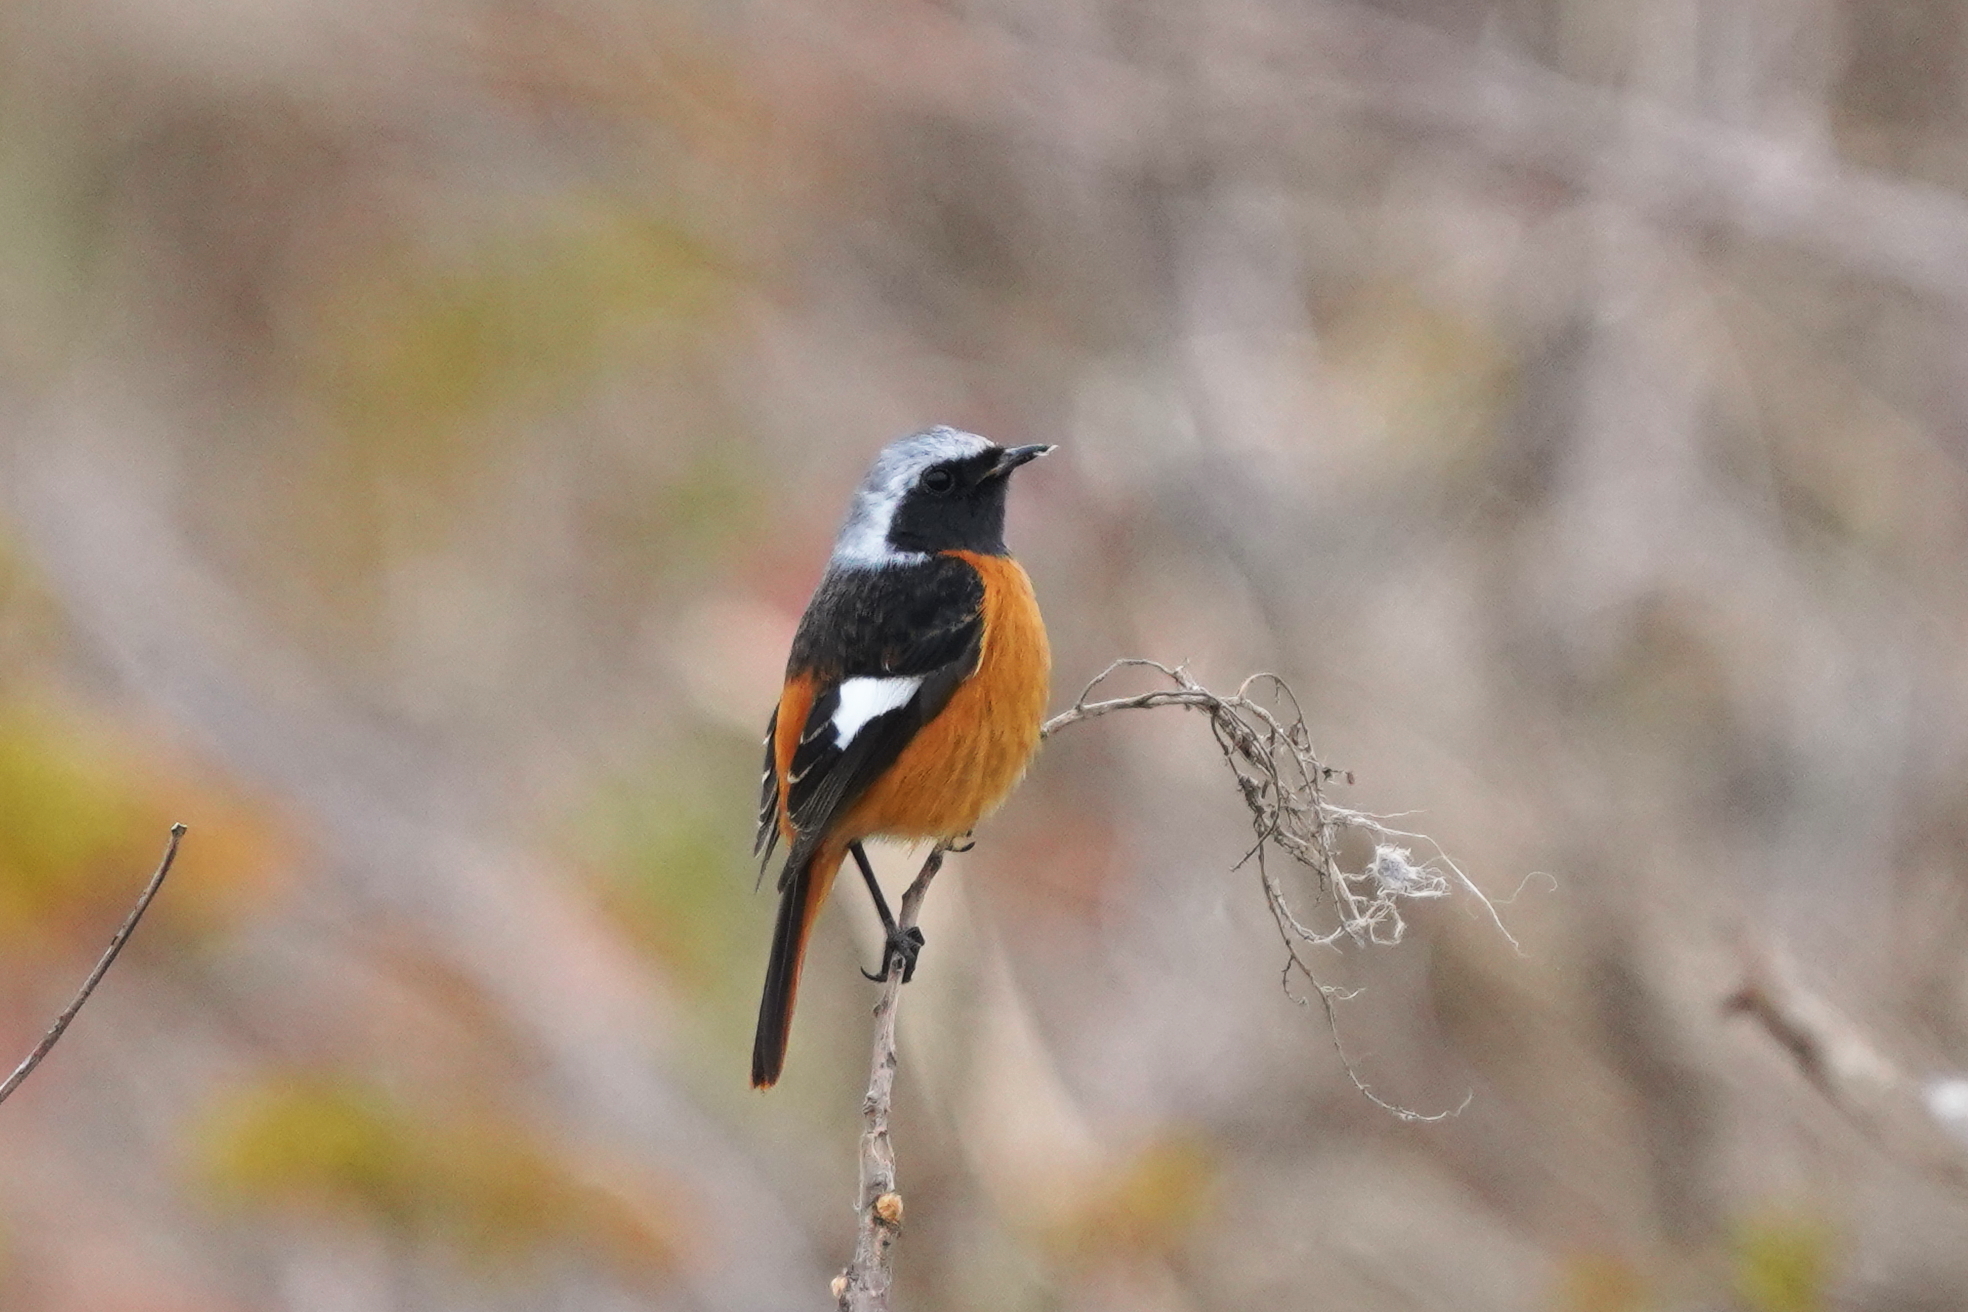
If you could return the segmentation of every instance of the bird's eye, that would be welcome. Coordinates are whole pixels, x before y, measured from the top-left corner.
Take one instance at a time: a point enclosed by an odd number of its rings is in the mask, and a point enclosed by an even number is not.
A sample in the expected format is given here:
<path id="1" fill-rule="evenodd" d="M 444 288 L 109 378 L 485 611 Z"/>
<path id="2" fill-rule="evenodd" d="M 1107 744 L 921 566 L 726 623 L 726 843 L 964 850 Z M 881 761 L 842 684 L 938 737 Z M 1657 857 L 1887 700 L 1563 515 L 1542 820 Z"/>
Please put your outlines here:
<path id="1" fill-rule="evenodd" d="M 956 481 L 955 476 L 949 470 L 942 468 L 932 468 L 921 475 L 920 484 L 923 489 L 934 495 L 945 495 L 954 488 Z"/>

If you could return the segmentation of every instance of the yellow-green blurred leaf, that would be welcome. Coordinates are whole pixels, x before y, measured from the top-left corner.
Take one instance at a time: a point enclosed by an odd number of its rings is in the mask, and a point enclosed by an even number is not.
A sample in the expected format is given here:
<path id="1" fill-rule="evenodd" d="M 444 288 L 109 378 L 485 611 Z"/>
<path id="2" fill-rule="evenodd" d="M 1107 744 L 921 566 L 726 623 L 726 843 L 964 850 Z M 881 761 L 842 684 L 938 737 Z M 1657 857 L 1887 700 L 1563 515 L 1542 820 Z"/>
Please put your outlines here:
<path id="1" fill-rule="evenodd" d="M 133 851 L 140 810 L 126 774 L 93 736 L 38 709 L 16 703 L 0 706 L 0 814 L 7 819 L 0 826 L 0 941 L 39 932 L 50 916 L 89 899 L 87 893 L 119 873 L 119 857 Z"/>
<path id="2" fill-rule="evenodd" d="M 246 1211 L 274 1210 L 313 1216 L 365 1215 L 422 1241 L 441 1244 L 480 1268 L 498 1270 L 556 1247 L 581 1246 L 632 1279 L 671 1269 L 681 1243 L 675 1211 L 645 1182 L 617 1181 L 514 1118 L 477 1107 L 413 1106 L 371 1088 L 331 1077 L 292 1074 L 273 1077 L 223 1098 L 207 1111 L 196 1137 L 201 1174 L 215 1201 Z"/>
<path id="3" fill-rule="evenodd" d="M 403 1218 L 410 1211 L 412 1130 L 375 1094 L 331 1083 L 271 1083 L 243 1091 L 212 1111 L 206 1128 L 204 1162 L 209 1181 L 222 1197 L 255 1204 L 335 1208 L 356 1207 Z"/>
<path id="4" fill-rule="evenodd" d="M 1117 1168 L 1087 1184 L 1068 1205 L 1052 1233 L 1067 1249 L 1067 1255 L 1080 1260 L 1111 1254 L 1165 1254 L 1177 1248 L 1203 1214 L 1214 1193 L 1216 1162 L 1205 1144 L 1190 1135 L 1177 1133 L 1154 1139 Z"/>
<path id="5" fill-rule="evenodd" d="M 99 938 L 128 904 L 159 857 L 169 825 L 182 820 L 194 830 L 151 923 L 197 934 L 228 923 L 265 893 L 279 847 L 271 818 L 199 763 L 156 753 L 85 714 L 40 701 L 0 701 L 0 890 L 0 942 L 21 942 L 77 935 Z"/>
<path id="6" fill-rule="evenodd" d="M 1752 1312 L 1819 1312 L 1829 1306 L 1828 1295 L 1835 1237 L 1827 1224 L 1806 1215 L 1774 1214 L 1741 1223 L 1733 1244 L 1735 1290 L 1740 1300 Z"/>
<path id="7" fill-rule="evenodd" d="M 575 840 L 596 872 L 612 910 L 683 984 L 709 991 L 732 981 L 729 963 L 752 949 L 745 936 L 757 928 L 747 906 L 756 872 L 749 858 L 753 820 L 745 804 L 757 795 L 756 762 L 734 755 L 731 743 L 696 738 L 681 758 L 646 774 L 613 781 L 599 790 L 577 819 Z"/>
<path id="8" fill-rule="evenodd" d="M 497 238 L 440 264 L 420 250 L 402 248 L 350 279 L 324 310 L 311 382 L 330 410 L 386 472 L 440 478 L 467 457 L 470 446 L 457 440 L 461 426 L 521 397 L 585 375 L 631 329 L 654 322 L 696 319 L 707 309 L 721 276 L 709 252 L 669 224 L 616 207 L 596 205 L 540 230 Z"/>

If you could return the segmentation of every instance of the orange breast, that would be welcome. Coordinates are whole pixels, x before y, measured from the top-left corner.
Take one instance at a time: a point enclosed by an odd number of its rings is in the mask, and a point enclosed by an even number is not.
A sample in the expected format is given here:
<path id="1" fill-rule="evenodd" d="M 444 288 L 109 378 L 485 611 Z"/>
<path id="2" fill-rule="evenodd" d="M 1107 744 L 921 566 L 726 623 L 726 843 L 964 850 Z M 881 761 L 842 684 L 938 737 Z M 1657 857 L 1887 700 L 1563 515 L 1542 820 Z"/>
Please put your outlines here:
<path id="1" fill-rule="evenodd" d="M 1028 575 L 1012 558 L 959 551 L 950 553 L 975 567 L 985 581 L 985 635 L 977 671 L 957 689 L 947 707 L 915 736 L 896 761 L 847 812 L 838 831 L 844 839 L 883 836 L 910 839 L 948 839 L 963 834 L 1002 802 L 1022 775 L 1038 743 L 1039 731 L 1049 695 L 1050 654 L 1044 627 Z"/>

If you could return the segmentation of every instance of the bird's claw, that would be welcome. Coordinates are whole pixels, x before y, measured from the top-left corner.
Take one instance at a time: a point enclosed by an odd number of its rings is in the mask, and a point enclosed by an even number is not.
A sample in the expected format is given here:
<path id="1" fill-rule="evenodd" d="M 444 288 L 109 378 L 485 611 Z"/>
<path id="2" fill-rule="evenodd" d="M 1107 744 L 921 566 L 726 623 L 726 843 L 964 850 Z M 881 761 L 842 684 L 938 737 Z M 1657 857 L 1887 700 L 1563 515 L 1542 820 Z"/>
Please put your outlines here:
<path id="1" fill-rule="evenodd" d="M 973 849 L 976 845 L 976 841 L 968 831 L 953 841 L 947 846 L 946 851 L 953 853 L 965 853 Z"/>
<path id="2" fill-rule="evenodd" d="M 919 928 L 912 926 L 908 929 L 892 931 L 885 944 L 881 974 L 871 974 L 863 969 L 864 978 L 878 983 L 887 981 L 896 965 L 900 964 L 902 982 L 906 984 L 912 980 L 920 952 L 925 944 L 924 935 Z"/>

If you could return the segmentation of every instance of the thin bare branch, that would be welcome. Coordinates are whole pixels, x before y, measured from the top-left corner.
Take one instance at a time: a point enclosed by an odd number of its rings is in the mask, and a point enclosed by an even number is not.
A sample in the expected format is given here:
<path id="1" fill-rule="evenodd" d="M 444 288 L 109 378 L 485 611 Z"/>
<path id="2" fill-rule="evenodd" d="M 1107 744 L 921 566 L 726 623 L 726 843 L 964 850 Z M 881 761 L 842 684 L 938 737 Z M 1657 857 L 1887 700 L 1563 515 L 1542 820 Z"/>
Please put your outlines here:
<path id="1" fill-rule="evenodd" d="M 172 825 L 164 854 L 158 866 L 96 965 L 70 1003 L 57 1018 L 36 1046 L 0 1087 L 0 1102 L 4 1102 L 34 1070 L 62 1036 L 112 965 L 163 883 L 173 864 L 186 826 L 180 823 Z"/>
<path id="2" fill-rule="evenodd" d="M 896 1164 L 888 1127 L 897 1060 L 896 1050 L 897 1010 L 904 975 L 899 962 L 886 959 L 887 978 L 876 1003 L 870 1079 L 863 1106 L 864 1124 L 860 1155 L 859 1227 L 853 1259 L 832 1285 L 840 1312 L 887 1312 L 893 1277 L 892 1248 L 901 1231 L 904 1204 L 896 1188 Z M 916 926 L 927 889 L 941 867 L 945 848 L 934 847 L 902 898 L 897 911 L 897 927 L 904 932 Z"/>

